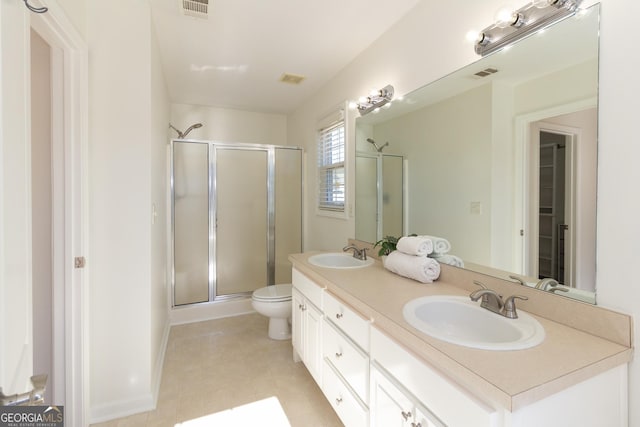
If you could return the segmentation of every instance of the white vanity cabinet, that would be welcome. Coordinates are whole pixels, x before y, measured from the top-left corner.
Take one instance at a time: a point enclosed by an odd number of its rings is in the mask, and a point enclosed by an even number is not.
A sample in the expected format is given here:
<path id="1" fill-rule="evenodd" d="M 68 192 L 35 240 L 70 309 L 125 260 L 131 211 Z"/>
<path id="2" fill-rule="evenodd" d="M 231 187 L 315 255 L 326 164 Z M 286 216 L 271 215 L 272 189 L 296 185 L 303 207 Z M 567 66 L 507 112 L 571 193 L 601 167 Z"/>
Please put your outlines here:
<path id="1" fill-rule="evenodd" d="M 409 392 L 381 367 L 373 363 L 371 370 L 371 383 L 370 406 L 371 427 L 443 427 L 444 425 Z"/>
<path id="2" fill-rule="evenodd" d="M 371 390 L 370 413 L 372 427 L 393 426 L 426 426 L 432 426 L 464 427 L 468 426 L 481 427 L 564 427 L 568 426 L 593 427 L 610 426 L 627 427 L 627 407 L 620 402 L 627 402 L 627 391 L 626 387 L 627 367 L 623 364 L 514 411 L 492 406 L 458 386 L 423 361 L 416 358 L 397 343 L 375 328 L 371 328 Z M 523 370 L 527 362 L 523 360 Z"/>
<path id="3" fill-rule="evenodd" d="M 369 378 L 369 321 L 360 316 L 331 294 L 326 293 L 324 297 L 325 318 L 323 328 L 323 357 L 325 362 L 322 389 L 343 422 L 349 427 L 368 426 Z"/>
<path id="4" fill-rule="evenodd" d="M 421 419 L 426 420 L 428 426 L 451 426 L 497 427 L 501 426 L 499 413 L 446 379 L 428 365 L 416 358 L 391 339 L 375 328 L 371 328 L 371 350 L 370 355 L 372 362 L 371 407 L 372 427 L 381 427 L 386 425 L 377 420 L 381 417 L 390 421 L 389 426 L 406 426 L 417 427 Z"/>
<path id="5" fill-rule="evenodd" d="M 317 383 L 321 385 L 322 377 L 322 329 L 323 325 L 322 300 L 323 290 L 317 285 L 301 273 L 294 269 L 292 273 L 292 340 L 294 360 L 302 360 Z"/>

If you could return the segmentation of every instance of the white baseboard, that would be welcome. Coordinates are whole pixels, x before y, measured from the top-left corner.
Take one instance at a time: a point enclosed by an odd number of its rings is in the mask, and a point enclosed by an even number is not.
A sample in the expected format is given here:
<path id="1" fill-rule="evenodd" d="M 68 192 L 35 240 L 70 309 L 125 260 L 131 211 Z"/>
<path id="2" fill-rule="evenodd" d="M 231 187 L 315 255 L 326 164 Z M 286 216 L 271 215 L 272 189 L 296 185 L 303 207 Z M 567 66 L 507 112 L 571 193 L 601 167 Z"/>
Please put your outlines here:
<path id="1" fill-rule="evenodd" d="M 155 403 L 151 392 L 134 398 L 120 401 L 111 402 L 91 407 L 90 423 L 94 424 L 128 416 L 143 412 L 155 410 Z"/>
<path id="2" fill-rule="evenodd" d="M 170 319 L 171 325 L 176 325 L 229 317 L 255 312 L 251 304 L 251 297 L 243 298 L 217 302 L 199 304 L 176 307 L 170 310 Z"/>

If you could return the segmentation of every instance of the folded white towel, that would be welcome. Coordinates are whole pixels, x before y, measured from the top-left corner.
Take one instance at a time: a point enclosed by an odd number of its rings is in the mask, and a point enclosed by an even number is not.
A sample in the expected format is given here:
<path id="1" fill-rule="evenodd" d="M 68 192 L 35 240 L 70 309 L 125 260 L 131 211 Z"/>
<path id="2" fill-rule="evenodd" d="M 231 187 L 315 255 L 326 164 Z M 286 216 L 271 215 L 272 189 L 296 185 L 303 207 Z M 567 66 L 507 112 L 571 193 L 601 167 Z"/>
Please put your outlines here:
<path id="1" fill-rule="evenodd" d="M 446 264 L 462 268 L 464 267 L 464 262 L 460 257 L 450 254 L 431 254 L 430 257 L 443 264 Z"/>
<path id="2" fill-rule="evenodd" d="M 424 256 L 413 256 L 396 250 L 388 255 L 384 262 L 384 267 L 390 271 L 399 275 L 416 280 L 423 283 L 431 283 L 439 277 L 440 271 L 440 264 L 434 259 Z"/>
<path id="3" fill-rule="evenodd" d="M 396 245 L 396 250 L 404 253 L 410 255 L 425 256 L 431 254 L 433 251 L 433 243 L 431 239 L 417 236 L 407 236 L 400 238 Z"/>
<path id="4" fill-rule="evenodd" d="M 439 254 L 445 254 L 451 250 L 451 244 L 447 239 L 434 236 L 424 235 L 422 236 L 418 236 L 419 238 L 428 239 L 432 241 L 433 249 L 432 253 Z"/>

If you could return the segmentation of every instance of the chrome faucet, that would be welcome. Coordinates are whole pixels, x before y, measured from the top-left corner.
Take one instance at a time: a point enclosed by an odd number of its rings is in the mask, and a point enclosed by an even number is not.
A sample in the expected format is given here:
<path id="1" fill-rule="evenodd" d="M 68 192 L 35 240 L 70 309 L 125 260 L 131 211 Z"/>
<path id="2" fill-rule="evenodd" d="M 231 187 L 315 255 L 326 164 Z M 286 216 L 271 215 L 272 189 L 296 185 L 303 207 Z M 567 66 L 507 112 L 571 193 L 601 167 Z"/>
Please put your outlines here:
<path id="1" fill-rule="evenodd" d="M 502 297 L 499 294 L 492 290 L 487 288 L 485 285 L 478 281 L 473 282 L 482 288 L 472 292 L 469 296 L 472 301 L 476 301 L 482 298 L 481 307 L 508 318 L 513 319 L 518 318 L 515 303 L 515 299 L 527 300 L 528 298 L 524 296 L 514 295 L 510 296 L 503 301 Z"/>
<path id="2" fill-rule="evenodd" d="M 535 287 L 536 289 L 540 289 L 546 291 L 548 290 L 548 287 L 555 287 L 559 285 L 559 284 L 555 279 L 551 278 L 544 278 L 538 282 Z"/>
<path id="3" fill-rule="evenodd" d="M 348 245 L 343 248 L 343 251 L 346 252 L 350 250 L 353 250 L 353 257 L 357 259 L 365 261 L 367 258 L 366 252 L 366 248 L 359 249 L 354 245 Z"/>
<path id="4" fill-rule="evenodd" d="M 564 287 L 557 286 L 555 287 L 550 287 L 552 288 L 548 290 L 549 292 L 554 293 L 559 291 L 562 292 L 566 292 L 570 291 L 568 289 Z"/>
<path id="5" fill-rule="evenodd" d="M 522 285 L 527 286 L 526 282 L 520 277 L 515 275 L 509 275 L 509 279 L 510 278 L 518 282 Z"/>

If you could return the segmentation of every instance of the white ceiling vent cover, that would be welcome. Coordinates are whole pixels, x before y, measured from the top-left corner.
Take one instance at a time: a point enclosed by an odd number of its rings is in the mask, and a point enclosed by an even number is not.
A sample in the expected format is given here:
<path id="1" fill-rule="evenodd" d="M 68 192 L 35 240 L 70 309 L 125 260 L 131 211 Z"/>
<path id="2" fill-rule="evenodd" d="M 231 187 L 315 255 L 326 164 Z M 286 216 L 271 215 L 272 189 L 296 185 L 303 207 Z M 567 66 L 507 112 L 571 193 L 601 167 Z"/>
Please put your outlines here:
<path id="1" fill-rule="evenodd" d="M 183 14 L 190 16 L 206 19 L 208 18 L 208 12 L 209 0 L 178 0 Z"/>

